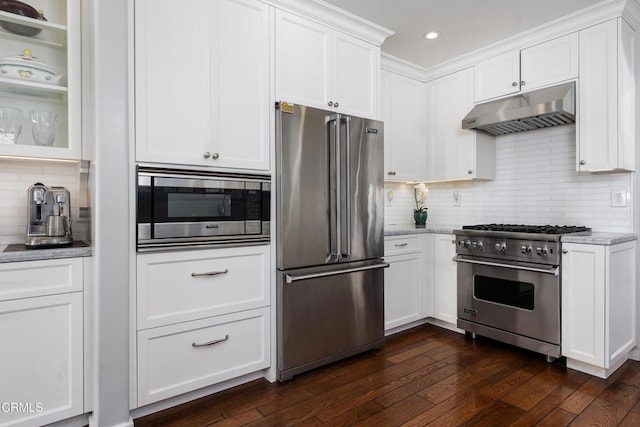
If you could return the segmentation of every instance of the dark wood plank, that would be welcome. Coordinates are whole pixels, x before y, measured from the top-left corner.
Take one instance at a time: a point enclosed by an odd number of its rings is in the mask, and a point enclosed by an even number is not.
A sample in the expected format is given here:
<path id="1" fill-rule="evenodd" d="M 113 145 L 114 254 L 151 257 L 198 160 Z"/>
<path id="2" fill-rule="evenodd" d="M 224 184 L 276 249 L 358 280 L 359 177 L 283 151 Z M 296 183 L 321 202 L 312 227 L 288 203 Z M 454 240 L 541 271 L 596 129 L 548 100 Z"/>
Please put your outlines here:
<path id="1" fill-rule="evenodd" d="M 572 425 L 579 426 L 588 426 L 598 425 L 609 426 L 618 425 L 626 416 L 630 410 L 638 400 L 640 396 L 640 392 L 638 388 L 619 383 L 614 383 L 599 395 L 581 414 L 577 416 Z"/>
<path id="2" fill-rule="evenodd" d="M 568 426 L 572 422 L 576 415 L 567 411 L 563 410 L 559 408 L 556 408 L 548 414 L 543 420 L 536 425 L 539 427 L 555 427 Z"/>

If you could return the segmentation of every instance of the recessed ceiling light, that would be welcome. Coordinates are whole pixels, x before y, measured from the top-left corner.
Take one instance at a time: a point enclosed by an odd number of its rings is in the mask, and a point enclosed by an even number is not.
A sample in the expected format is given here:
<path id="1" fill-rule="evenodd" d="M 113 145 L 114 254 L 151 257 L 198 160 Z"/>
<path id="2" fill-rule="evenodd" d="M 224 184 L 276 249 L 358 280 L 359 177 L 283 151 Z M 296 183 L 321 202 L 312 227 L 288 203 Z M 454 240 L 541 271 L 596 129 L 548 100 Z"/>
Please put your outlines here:
<path id="1" fill-rule="evenodd" d="M 430 31 L 424 34 L 424 38 L 427 39 L 431 40 L 436 38 L 441 34 L 437 31 Z"/>

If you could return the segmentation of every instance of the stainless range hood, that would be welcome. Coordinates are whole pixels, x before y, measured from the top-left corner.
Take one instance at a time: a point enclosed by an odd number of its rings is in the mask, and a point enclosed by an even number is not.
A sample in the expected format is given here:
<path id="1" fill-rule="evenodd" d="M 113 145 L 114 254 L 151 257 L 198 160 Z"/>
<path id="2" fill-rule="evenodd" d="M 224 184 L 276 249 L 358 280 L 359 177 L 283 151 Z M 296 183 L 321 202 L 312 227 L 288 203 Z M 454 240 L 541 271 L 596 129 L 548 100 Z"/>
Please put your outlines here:
<path id="1" fill-rule="evenodd" d="M 462 121 L 462 128 L 481 131 L 495 136 L 536 129 L 574 123 L 575 119 L 575 83 L 571 82 L 509 97 L 476 105 Z"/>

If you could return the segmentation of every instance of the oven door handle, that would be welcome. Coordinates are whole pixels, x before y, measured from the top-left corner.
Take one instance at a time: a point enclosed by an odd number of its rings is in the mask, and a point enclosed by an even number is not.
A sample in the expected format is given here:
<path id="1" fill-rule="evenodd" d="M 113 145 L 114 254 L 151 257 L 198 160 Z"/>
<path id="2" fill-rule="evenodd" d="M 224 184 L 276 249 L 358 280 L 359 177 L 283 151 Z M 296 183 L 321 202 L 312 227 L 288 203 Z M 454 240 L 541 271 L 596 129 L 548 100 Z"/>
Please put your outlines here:
<path id="1" fill-rule="evenodd" d="M 525 266 L 491 262 L 487 261 L 473 260 L 463 258 L 458 255 L 452 259 L 457 262 L 461 262 L 473 264 L 501 267 L 519 270 L 523 270 L 542 273 L 548 274 L 559 275 L 559 267 L 556 266 L 552 266 L 548 269 L 533 267 L 529 267 Z"/>

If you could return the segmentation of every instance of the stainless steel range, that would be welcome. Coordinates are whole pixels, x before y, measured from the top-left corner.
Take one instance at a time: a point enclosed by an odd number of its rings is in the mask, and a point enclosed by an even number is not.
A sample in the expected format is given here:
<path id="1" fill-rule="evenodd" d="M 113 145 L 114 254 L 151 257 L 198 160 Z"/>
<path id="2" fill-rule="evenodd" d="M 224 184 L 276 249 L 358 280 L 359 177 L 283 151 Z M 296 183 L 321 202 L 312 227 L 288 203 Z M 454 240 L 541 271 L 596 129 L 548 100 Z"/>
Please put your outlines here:
<path id="1" fill-rule="evenodd" d="M 484 336 L 544 354 L 549 362 L 560 356 L 560 326 L 561 236 L 568 234 L 589 234 L 591 229 L 580 226 L 538 226 L 503 224 L 488 224 L 484 225 L 463 226 L 461 230 L 454 230 L 456 241 L 458 319 L 457 326 L 470 333 Z"/>

